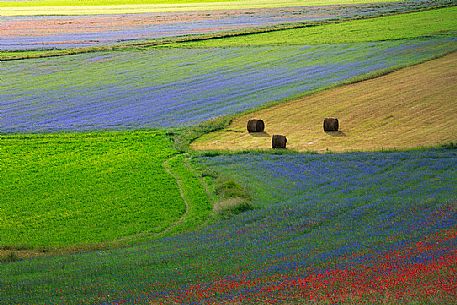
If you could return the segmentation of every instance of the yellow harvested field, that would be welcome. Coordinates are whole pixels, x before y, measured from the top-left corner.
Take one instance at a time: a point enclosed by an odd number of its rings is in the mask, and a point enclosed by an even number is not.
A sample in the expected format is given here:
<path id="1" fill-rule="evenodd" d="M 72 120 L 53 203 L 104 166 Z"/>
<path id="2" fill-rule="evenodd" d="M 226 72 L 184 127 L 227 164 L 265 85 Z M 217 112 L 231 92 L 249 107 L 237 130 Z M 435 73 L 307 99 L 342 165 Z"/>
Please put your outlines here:
<path id="1" fill-rule="evenodd" d="M 203 2 L 176 3 L 164 4 L 137 4 L 115 5 L 92 5 L 82 6 L 76 5 L 60 6 L 25 6 L 19 5 L 17 6 L 9 5 L 2 7 L 2 0 L 0 0 L 0 16 L 28 16 L 51 15 L 87 15 L 110 14 L 124 14 L 156 12 L 170 12 L 212 10 L 241 9 L 267 8 L 305 6 L 347 4 L 370 3 L 380 2 L 380 0 L 286 0 L 282 1 L 266 0 L 246 0 Z M 381 2 L 393 2 L 397 0 L 385 0 Z M 3 2 L 10 4 L 12 2 Z"/>
<path id="2" fill-rule="evenodd" d="M 428 147 L 457 141 L 457 52 L 444 57 L 394 72 L 384 76 L 328 90 L 242 116 L 234 120 L 227 129 L 207 134 L 193 142 L 191 147 L 196 150 L 233 150 L 266 149 L 271 148 L 271 135 L 276 134 L 286 135 L 288 139 L 287 148 L 298 151 L 336 152 L 359 151 L 374 151 L 386 149 L 406 149 L 420 147 Z M 265 133 L 249 134 L 246 129 L 246 121 L 253 118 L 265 120 Z M 323 131 L 323 121 L 325 117 L 337 117 L 339 121 L 340 131 L 327 133 Z"/>

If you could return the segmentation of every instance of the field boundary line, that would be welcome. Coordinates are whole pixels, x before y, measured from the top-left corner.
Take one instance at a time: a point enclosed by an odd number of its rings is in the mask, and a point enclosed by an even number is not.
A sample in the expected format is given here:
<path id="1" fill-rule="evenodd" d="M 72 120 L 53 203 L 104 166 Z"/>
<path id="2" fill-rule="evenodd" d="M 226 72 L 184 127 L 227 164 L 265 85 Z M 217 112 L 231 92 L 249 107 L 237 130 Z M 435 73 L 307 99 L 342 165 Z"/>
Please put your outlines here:
<path id="1" fill-rule="evenodd" d="M 183 223 L 188 216 L 189 215 L 190 205 L 186 195 L 185 194 L 184 189 L 184 185 L 183 181 L 179 175 L 174 172 L 173 172 L 171 164 L 170 166 L 170 161 L 177 158 L 182 155 L 176 155 L 164 161 L 162 165 L 167 173 L 175 179 L 180 195 L 180 196 L 184 203 L 185 207 L 185 211 L 177 221 L 173 223 L 161 232 L 156 235 L 160 235 L 159 236 L 167 233 L 178 226 Z"/>

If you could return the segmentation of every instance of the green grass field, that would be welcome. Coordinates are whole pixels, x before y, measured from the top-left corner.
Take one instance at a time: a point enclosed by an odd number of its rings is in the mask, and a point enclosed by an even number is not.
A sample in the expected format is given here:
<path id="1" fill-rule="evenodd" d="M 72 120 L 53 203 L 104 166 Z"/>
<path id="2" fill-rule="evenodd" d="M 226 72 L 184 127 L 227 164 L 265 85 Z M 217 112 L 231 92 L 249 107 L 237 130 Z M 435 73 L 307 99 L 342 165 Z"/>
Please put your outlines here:
<path id="1" fill-rule="evenodd" d="M 301 45 L 318 44 L 362 42 L 404 39 L 410 39 L 424 36 L 437 35 L 455 35 L 457 32 L 457 7 L 450 7 L 441 9 L 390 16 L 332 24 L 327 24 L 319 26 L 299 28 L 231 37 L 220 39 L 212 39 L 180 44 L 178 46 L 197 47 L 222 47 L 243 46 L 266 45 L 297 44 Z"/>
<path id="2" fill-rule="evenodd" d="M 25 249 L 88 245 L 122 239 L 138 239 L 136 234 L 146 234 L 150 237 L 168 230 L 176 231 L 183 226 L 188 229 L 204 220 L 211 209 L 202 186 L 189 169 L 183 165 L 183 158 L 173 159 L 165 168 L 163 163 L 176 153 L 169 138 L 159 131 L 139 132 L 113 132 L 37 135 L 4 135 L 0 137 L 0 169 L 1 174 L 0 191 L 2 195 L 0 202 L 0 249 Z"/>

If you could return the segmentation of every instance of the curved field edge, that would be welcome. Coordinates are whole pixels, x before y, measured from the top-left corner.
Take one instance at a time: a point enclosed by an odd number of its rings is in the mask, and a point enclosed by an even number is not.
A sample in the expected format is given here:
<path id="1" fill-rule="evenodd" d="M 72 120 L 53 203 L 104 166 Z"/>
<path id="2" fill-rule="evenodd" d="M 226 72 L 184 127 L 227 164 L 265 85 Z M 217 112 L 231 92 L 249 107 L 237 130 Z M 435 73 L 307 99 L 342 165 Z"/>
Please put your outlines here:
<path id="1" fill-rule="evenodd" d="M 185 154 L 180 154 L 165 161 L 165 166 L 175 178 L 179 187 L 181 196 L 186 205 L 186 212 L 178 221 L 168 228 L 164 233 L 168 235 L 172 233 L 175 234 L 181 232 L 195 229 L 211 220 L 212 205 L 209 196 L 212 195 L 208 193 L 205 187 L 205 182 L 201 179 L 202 176 L 198 169 L 193 166 L 189 160 L 189 156 Z"/>
<path id="2" fill-rule="evenodd" d="M 457 112 L 455 101 L 457 97 L 457 52 L 421 64 L 395 71 L 386 75 L 327 90 L 292 101 L 249 113 L 234 119 L 226 129 L 203 135 L 191 144 L 191 149 L 202 150 L 238 150 L 271 148 L 271 134 L 285 134 L 288 139 L 288 148 L 299 151 L 339 152 L 348 151 L 367 151 L 389 149 L 407 149 L 439 145 L 457 141 L 457 121 L 451 114 Z M 249 134 L 246 129 L 246 121 L 254 118 L 264 119 L 266 126 L 265 133 Z M 325 133 L 322 128 L 324 117 L 337 117 L 340 122 L 339 132 Z"/>
<path id="3" fill-rule="evenodd" d="M 290 300 L 292 305 L 310 302 L 317 304 L 350 303 L 351 297 L 358 303 L 373 304 L 415 302 L 423 304 L 435 301 L 443 304 L 452 297 L 446 285 L 452 278 L 456 236 L 456 151 L 443 149 L 392 153 L 312 154 L 294 154 L 280 155 L 256 153 L 199 157 L 193 160 L 217 172 L 229 175 L 252 190 L 254 203 L 263 207 L 188 233 L 180 234 L 120 249 L 83 253 L 67 256 L 43 257 L 0 265 L 0 292 L 6 303 L 54 302 L 75 303 L 141 303 L 216 304 Z M 424 288 L 425 281 L 435 293 L 430 296 Z M 405 284 L 415 288 L 405 291 Z"/>
<path id="4" fill-rule="evenodd" d="M 185 159 L 179 156 L 169 158 L 177 153 L 164 131 L 137 131 L 133 132 L 106 132 L 71 134 L 25 135 L 1 135 L 0 140 L 0 165 L 2 176 L 0 187 L 2 194 L 0 215 L 1 241 L 0 248 L 4 253 L 17 250 L 25 255 L 64 250 L 72 251 L 118 245 L 154 238 L 196 227 L 206 219 L 211 210 L 204 188 L 191 168 L 184 165 Z M 168 162 L 169 174 L 163 166 L 163 162 Z M 185 201 L 181 200 L 180 191 Z"/>

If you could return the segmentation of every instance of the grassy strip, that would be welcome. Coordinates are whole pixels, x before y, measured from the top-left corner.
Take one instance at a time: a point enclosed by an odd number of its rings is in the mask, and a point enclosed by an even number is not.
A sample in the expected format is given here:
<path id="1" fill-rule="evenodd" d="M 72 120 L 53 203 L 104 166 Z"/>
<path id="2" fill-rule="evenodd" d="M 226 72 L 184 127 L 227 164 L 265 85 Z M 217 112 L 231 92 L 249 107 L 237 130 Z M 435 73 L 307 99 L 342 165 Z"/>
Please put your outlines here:
<path id="1" fill-rule="evenodd" d="M 212 120 L 206 121 L 202 123 L 197 125 L 184 128 L 178 128 L 168 131 L 167 134 L 169 136 L 173 139 L 175 149 L 181 152 L 190 152 L 189 149 L 190 143 L 205 134 L 207 134 L 215 131 L 222 130 L 228 126 L 232 120 L 234 116 L 226 116 Z"/>
<path id="2" fill-rule="evenodd" d="M 205 34 L 196 34 L 173 37 L 168 37 L 148 40 L 123 43 L 112 45 L 66 49 L 36 50 L 0 51 L 0 61 L 5 61 L 43 58 L 100 52 L 115 51 L 125 51 L 140 50 L 153 47 L 155 48 L 188 47 L 187 42 L 193 43 L 211 39 L 222 39 L 260 33 L 268 33 L 290 29 L 318 26 L 328 23 L 333 23 L 338 21 L 320 21 L 318 22 L 295 23 L 287 24 L 281 24 L 272 26 L 257 28 L 249 28 L 241 30 L 236 30 Z M 348 21 L 353 19 L 339 20 L 342 21 Z"/>
<path id="3" fill-rule="evenodd" d="M 180 154 L 168 160 L 167 165 L 175 178 L 180 189 L 182 197 L 186 204 L 186 213 L 182 218 L 165 232 L 166 234 L 180 232 L 195 228 L 207 221 L 212 211 L 212 205 L 209 200 L 208 196 L 203 187 L 200 179 L 201 175 L 190 165 L 188 158 L 185 154 Z"/>
<path id="4" fill-rule="evenodd" d="M 304 45 L 315 44 L 346 43 L 359 42 L 378 41 L 402 39 L 409 39 L 433 35 L 447 35 L 454 36 L 457 32 L 457 7 L 451 7 L 427 11 L 411 13 L 339 23 L 335 24 L 327 24 L 316 27 L 308 27 L 284 30 L 266 33 L 262 33 L 232 37 L 226 37 L 223 39 L 213 39 L 195 42 L 180 44 L 179 47 L 223 47 L 265 45 L 294 44 Z"/>

